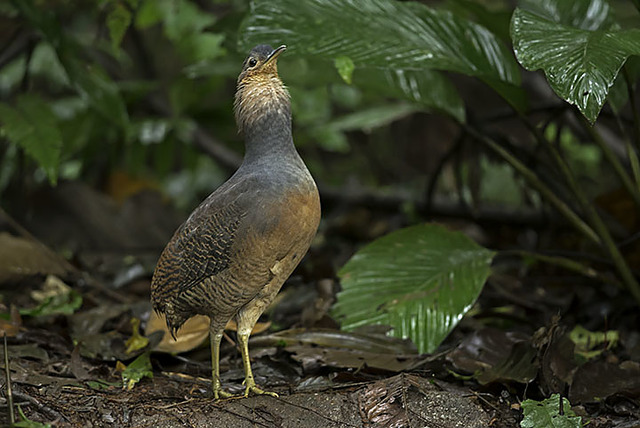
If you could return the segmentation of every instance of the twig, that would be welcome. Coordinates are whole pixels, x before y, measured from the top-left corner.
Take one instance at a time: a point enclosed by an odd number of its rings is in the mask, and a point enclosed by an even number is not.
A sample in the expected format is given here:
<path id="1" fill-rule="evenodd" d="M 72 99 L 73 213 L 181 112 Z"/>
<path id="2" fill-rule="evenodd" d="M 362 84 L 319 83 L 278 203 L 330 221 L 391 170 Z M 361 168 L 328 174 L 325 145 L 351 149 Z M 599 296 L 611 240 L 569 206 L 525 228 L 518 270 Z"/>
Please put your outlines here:
<path id="1" fill-rule="evenodd" d="M 443 170 L 445 165 L 451 160 L 462 146 L 463 142 L 466 137 L 466 133 L 462 132 L 458 137 L 453 145 L 440 159 L 432 175 L 432 178 L 429 183 L 425 195 L 425 208 L 426 212 L 430 212 L 432 204 L 436 186 Z"/>
<path id="2" fill-rule="evenodd" d="M 575 272 L 592 279 L 597 279 L 604 282 L 610 283 L 619 287 L 622 285 L 616 281 L 613 281 L 609 278 L 601 274 L 596 270 L 587 265 L 572 259 L 566 257 L 545 255 L 538 253 L 522 250 L 508 250 L 503 252 L 503 255 L 513 254 L 522 257 L 529 257 L 545 263 L 561 267 L 568 270 Z"/>
<path id="3" fill-rule="evenodd" d="M 28 402 L 36 407 L 38 411 L 48 414 L 50 417 L 55 418 L 59 420 L 63 420 L 68 422 L 68 419 L 63 415 L 57 411 L 53 409 L 48 406 L 41 403 L 36 398 L 32 397 L 25 393 L 16 390 L 14 393 L 15 397 L 19 399 L 28 401 Z"/>
<path id="4" fill-rule="evenodd" d="M 4 332 L 4 360 L 6 379 L 6 396 L 7 400 L 8 412 L 11 424 L 15 424 L 15 416 L 13 402 L 13 394 L 11 384 L 11 376 L 9 362 L 8 354 L 7 337 L 6 332 Z"/>
<path id="5" fill-rule="evenodd" d="M 533 210 L 520 209 L 516 210 L 487 207 L 476 210 L 473 214 L 452 200 L 443 198 L 436 198 L 429 208 L 421 201 L 417 200 L 410 195 L 398 192 L 392 195 L 375 189 L 365 188 L 355 190 L 323 185 L 319 184 L 320 193 L 323 203 L 327 205 L 340 204 L 348 206 L 361 206 L 390 211 L 397 211 L 407 204 L 415 206 L 417 211 L 423 216 L 447 218 L 470 219 L 479 224 L 491 225 L 495 224 L 521 227 L 544 228 L 549 222 L 549 218 L 546 214 Z"/>

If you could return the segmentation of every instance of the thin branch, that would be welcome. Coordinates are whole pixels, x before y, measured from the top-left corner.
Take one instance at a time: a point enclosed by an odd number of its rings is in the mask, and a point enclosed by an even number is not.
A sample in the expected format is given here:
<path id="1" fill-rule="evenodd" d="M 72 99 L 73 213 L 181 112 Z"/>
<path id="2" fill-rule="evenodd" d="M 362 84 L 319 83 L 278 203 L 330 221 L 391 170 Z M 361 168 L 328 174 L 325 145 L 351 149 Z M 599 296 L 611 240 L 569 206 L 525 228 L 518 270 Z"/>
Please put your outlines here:
<path id="1" fill-rule="evenodd" d="M 424 216 L 439 218 L 446 218 L 469 219 L 479 224 L 490 225 L 504 225 L 516 227 L 524 227 L 540 229 L 547 227 L 552 218 L 545 214 L 534 210 L 526 210 L 522 209 L 514 210 L 487 207 L 481 208 L 472 213 L 452 200 L 448 199 L 434 199 L 429 207 L 424 202 L 414 199 L 411 195 L 398 192 L 392 195 L 386 192 L 365 188 L 356 190 L 327 186 L 320 183 L 319 189 L 323 204 L 328 205 L 340 204 L 350 206 L 363 206 L 378 210 L 397 211 L 408 204 L 415 206 L 418 213 Z"/>
<path id="2" fill-rule="evenodd" d="M 15 417 L 13 401 L 13 395 L 11 381 L 11 374 L 10 370 L 8 353 L 7 338 L 6 330 L 3 336 L 4 342 L 4 360 L 6 379 L 6 392 L 5 394 L 7 401 L 8 412 L 11 424 L 15 424 Z"/>
<path id="3" fill-rule="evenodd" d="M 446 164 L 452 159 L 462 146 L 463 142 L 466 137 L 466 133 L 462 132 L 458 137 L 453 145 L 440 159 L 432 175 L 432 178 L 429 182 L 425 195 L 425 209 L 428 213 L 431 208 L 437 183 Z"/>
<path id="4" fill-rule="evenodd" d="M 618 282 L 613 280 L 587 265 L 578 261 L 565 257 L 548 255 L 522 250 L 508 250 L 501 253 L 505 255 L 513 254 L 523 258 L 532 258 L 539 261 L 566 269 L 592 279 L 597 279 L 601 281 L 615 285 L 619 287 L 622 285 Z"/>

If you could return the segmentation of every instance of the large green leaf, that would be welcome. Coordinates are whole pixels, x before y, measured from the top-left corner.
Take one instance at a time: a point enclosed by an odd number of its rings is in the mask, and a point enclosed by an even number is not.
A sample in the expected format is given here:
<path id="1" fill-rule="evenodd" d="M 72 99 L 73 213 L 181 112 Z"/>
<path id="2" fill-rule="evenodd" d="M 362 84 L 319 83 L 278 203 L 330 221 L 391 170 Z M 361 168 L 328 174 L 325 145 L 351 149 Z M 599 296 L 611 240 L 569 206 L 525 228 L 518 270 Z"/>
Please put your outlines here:
<path id="1" fill-rule="evenodd" d="M 476 300 L 489 274 L 493 252 L 481 247 L 459 232 L 452 232 L 439 225 L 419 225 L 400 230 L 380 238 L 359 251 L 339 272 L 343 289 L 339 294 L 334 309 L 335 315 L 341 318 L 342 328 L 350 330 L 367 324 L 383 324 L 392 326 L 394 336 L 411 339 L 421 352 L 433 352 L 456 325 Z"/>
<path id="2" fill-rule="evenodd" d="M 239 42 L 244 51 L 259 43 L 286 44 L 297 54 L 332 59 L 341 56 L 349 57 L 357 67 L 374 67 L 411 70 L 435 69 L 458 72 L 469 75 L 496 78 L 513 84 L 519 81 L 518 69 L 511 53 L 495 36 L 484 27 L 460 18 L 447 11 L 438 11 L 416 3 L 387 0 L 363 0 L 341 1 L 319 0 L 254 0 L 251 4 L 251 12 L 242 25 Z"/>
<path id="3" fill-rule="evenodd" d="M 33 158 L 46 173 L 52 185 L 56 182 L 62 142 L 61 132 L 58 126 L 58 120 L 47 103 L 37 96 L 27 94 L 17 97 L 16 108 L 4 103 L 0 103 L 0 123 L 9 140 L 23 148 L 27 154 Z"/>
<path id="4" fill-rule="evenodd" d="M 543 69 L 553 90 L 566 101 L 577 106 L 585 117 L 594 123 L 603 105 L 619 71 L 629 56 L 640 54 L 640 30 L 635 29 L 631 30 L 618 31 L 599 29 L 593 31 L 566 25 L 522 9 L 516 9 L 512 19 L 511 31 L 514 48 L 518 61 L 529 70 Z M 597 19 L 575 19 L 572 24 L 590 28 L 607 22 L 601 11 Z M 560 10 L 572 10 L 568 7 Z M 567 21 L 558 17 L 561 22 Z M 554 15 L 546 13 L 548 17 Z"/>
<path id="5" fill-rule="evenodd" d="M 550 21 L 569 26 L 586 30 L 591 30 L 608 29 L 614 22 L 610 12 L 610 6 L 606 0 L 574 0 L 570 1 L 562 0 L 520 0 L 519 4 L 521 8 L 535 13 L 540 16 Z"/>
<path id="6" fill-rule="evenodd" d="M 582 427 L 582 419 L 574 413 L 568 399 L 562 397 L 562 413 L 560 413 L 560 394 L 553 394 L 551 397 L 540 402 L 534 400 L 528 399 L 523 402 L 522 406 L 524 418 L 519 425 L 523 428 L 537 428 L 541 427 L 550 428 L 578 428 Z"/>

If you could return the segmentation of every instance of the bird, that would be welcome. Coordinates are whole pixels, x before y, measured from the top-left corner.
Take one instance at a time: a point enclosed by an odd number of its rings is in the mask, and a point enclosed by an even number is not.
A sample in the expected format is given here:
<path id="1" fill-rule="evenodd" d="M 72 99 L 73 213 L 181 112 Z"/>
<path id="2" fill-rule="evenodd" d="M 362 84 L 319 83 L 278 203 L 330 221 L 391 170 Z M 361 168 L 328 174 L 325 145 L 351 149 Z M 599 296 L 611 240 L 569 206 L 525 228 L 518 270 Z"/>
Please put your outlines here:
<path id="1" fill-rule="evenodd" d="M 234 114 L 239 133 L 244 137 L 245 149 L 243 161 L 234 174 L 207 197 L 175 232 L 160 256 L 152 277 L 151 296 L 153 309 L 166 317 L 167 326 L 173 337 L 185 321 L 196 314 L 207 315 L 210 319 L 209 331 L 211 352 L 211 371 L 213 396 L 216 400 L 233 396 L 222 388 L 220 379 L 219 352 L 225 326 L 229 320 L 235 319 L 237 326 L 237 339 L 244 367 L 244 397 L 251 393 L 278 396 L 257 386 L 252 372 L 248 344 L 250 333 L 259 318 L 308 250 L 319 226 L 321 215 L 320 199 L 316 183 L 293 144 L 290 95 L 278 74 L 277 60 L 286 49 L 285 45 L 274 48 L 262 43 L 254 47 L 244 61 L 238 78 L 234 102 Z"/>

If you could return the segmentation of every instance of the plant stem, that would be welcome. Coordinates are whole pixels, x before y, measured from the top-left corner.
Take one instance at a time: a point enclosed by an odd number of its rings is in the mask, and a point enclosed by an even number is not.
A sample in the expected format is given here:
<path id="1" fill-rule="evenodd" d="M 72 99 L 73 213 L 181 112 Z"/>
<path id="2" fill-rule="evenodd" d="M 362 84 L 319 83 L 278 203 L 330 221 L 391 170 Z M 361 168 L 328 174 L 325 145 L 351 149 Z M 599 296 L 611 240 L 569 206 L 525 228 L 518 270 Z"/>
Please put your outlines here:
<path id="1" fill-rule="evenodd" d="M 622 287 L 620 283 L 607 277 L 591 267 L 585 264 L 569 258 L 560 256 L 553 256 L 522 250 L 508 250 L 501 253 L 505 255 L 513 254 L 523 258 L 529 257 L 545 263 L 561 267 L 568 270 L 572 271 L 592 279 L 597 279 L 601 281 L 610 283 L 618 287 Z"/>
<path id="2" fill-rule="evenodd" d="M 593 140 L 601 149 L 606 159 L 612 166 L 614 170 L 620 179 L 624 187 L 630 195 L 638 208 L 640 208 L 640 193 L 638 187 L 634 183 L 617 156 L 613 152 L 609 146 L 591 124 L 590 125 L 584 117 L 582 119 L 584 129 L 587 131 Z M 633 169 L 633 162 L 632 157 L 635 153 L 632 147 L 627 147 L 627 151 L 629 152 L 631 163 Z"/>
<path id="3" fill-rule="evenodd" d="M 634 120 L 635 141 L 636 149 L 640 144 L 640 114 L 637 106 L 635 94 L 633 90 L 633 83 L 626 64 L 623 68 L 623 73 L 627 87 L 629 100 Z"/>
<path id="4" fill-rule="evenodd" d="M 538 129 L 525 118 L 522 118 L 537 140 L 546 143 L 560 170 L 564 176 L 570 188 L 574 193 L 583 209 L 591 226 L 600 238 L 602 244 L 609 254 L 620 275 L 622 280 L 626 287 L 637 301 L 640 305 L 640 286 L 617 246 L 609 230 L 598 213 L 595 207 L 588 199 L 584 192 L 577 184 L 575 177 L 569 166 L 554 146 L 540 133 Z"/>
<path id="5" fill-rule="evenodd" d="M 565 217 L 573 226 L 589 239 L 595 243 L 601 245 L 601 240 L 597 233 L 586 223 L 563 201 L 547 186 L 537 177 L 535 173 L 493 140 L 483 135 L 476 130 L 466 125 L 463 125 L 468 133 L 488 146 L 506 161 L 521 175 L 536 188 L 549 203 L 557 209 L 559 213 Z"/>

